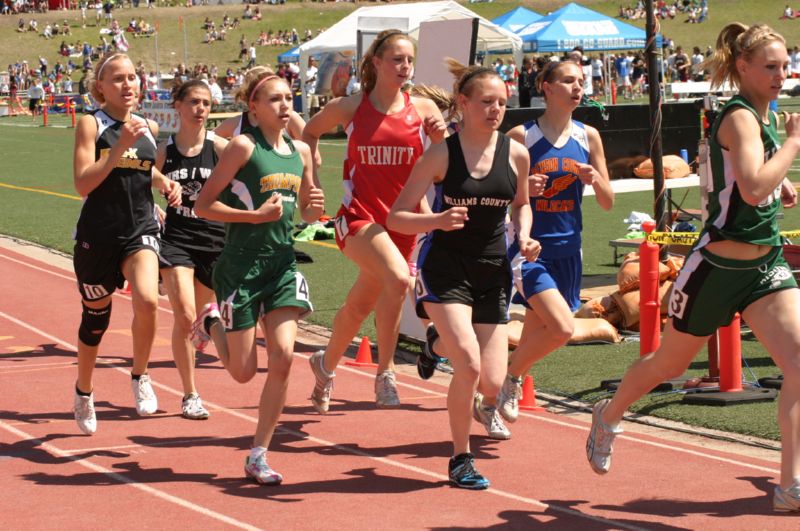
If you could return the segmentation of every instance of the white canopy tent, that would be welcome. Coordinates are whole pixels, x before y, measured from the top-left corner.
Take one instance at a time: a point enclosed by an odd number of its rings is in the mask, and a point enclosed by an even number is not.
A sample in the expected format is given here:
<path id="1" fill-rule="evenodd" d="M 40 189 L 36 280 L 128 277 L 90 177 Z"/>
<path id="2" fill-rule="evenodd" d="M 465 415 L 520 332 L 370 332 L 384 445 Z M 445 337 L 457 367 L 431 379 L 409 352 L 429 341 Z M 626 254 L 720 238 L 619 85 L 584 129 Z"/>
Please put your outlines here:
<path id="1" fill-rule="evenodd" d="M 383 6 L 365 7 L 358 9 L 335 24 L 314 39 L 303 44 L 299 48 L 301 68 L 308 63 L 308 57 L 315 54 L 348 50 L 354 52 L 357 48 L 357 34 L 359 18 L 367 17 L 371 19 L 390 18 L 408 20 L 408 33 L 413 39 L 417 39 L 421 22 L 475 18 L 479 19 L 479 25 L 477 43 L 477 52 L 485 52 L 510 50 L 517 65 L 522 63 L 522 39 L 515 34 L 502 28 L 454 1 L 433 2 L 402 4 L 392 4 Z"/>

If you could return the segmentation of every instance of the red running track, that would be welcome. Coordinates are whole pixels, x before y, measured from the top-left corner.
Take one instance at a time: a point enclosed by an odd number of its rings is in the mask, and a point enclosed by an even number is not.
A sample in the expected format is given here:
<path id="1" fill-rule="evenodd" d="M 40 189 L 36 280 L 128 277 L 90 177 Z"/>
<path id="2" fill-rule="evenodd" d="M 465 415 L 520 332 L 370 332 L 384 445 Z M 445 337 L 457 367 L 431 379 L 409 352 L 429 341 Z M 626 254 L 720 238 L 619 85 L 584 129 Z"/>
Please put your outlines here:
<path id="1" fill-rule="evenodd" d="M 798 517 L 771 513 L 771 491 L 778 473 L 777 459 L 755 458 L 659 436 L 629 433 L 618 439 L 613 471 L 603 478 L 594 474 L 584 459 L 587 418 L 548 413 L 526 414 L 512 426 L 513 439 L 498 443 L 482 436 L 482 426 L 474 425 L 472 444 L 481 471 L 492 481 L 493 488 L 479 493 L 454 489 L 446 484 L 446 465 L 451 450 L 443 382 L 423 382 L 406 370 L 397 375 L 404 407 L 386 412 L 374 409 L 371 371 L 339 367 L 331 412 L 326 417 L 315 414 L 308 399 L 314 380 L 306 361 L 309 354 L 325 343 L 310 327 L 299 334 L 286 407 L 270 450 L 270 463 L 286 477 L 280 487 L 262 487 L 243 480 L 242 465 L 255 427 L 257 402 L 267 369 L 246 385 L 236 384 L 212 354 L 198 357 L 197 385 L 212 415 L 208 421 L 190 421 L 179 417 L 181 389 L 169 348 L 171 312 L 162 300 L 158 333 L 150 367 L 161 407 L 154 417 L 136 417 L 129 385 L 131 311 L 128 297 L 115 295 L 111 326 L 103 341 L 94 382 L 99 429 L 93 437 L 81 436 L 72 417 L 76 333 L 79 316 L 79 298 L 73 274 L 57 257 L 38 259 L 0 246 L 0 383 L 0 476 L 4 495 L 0 497 L 0 529 L 83 528 L 189 528 L 440 529 L 505 528 L 578 529 L 797 529 Z"/>

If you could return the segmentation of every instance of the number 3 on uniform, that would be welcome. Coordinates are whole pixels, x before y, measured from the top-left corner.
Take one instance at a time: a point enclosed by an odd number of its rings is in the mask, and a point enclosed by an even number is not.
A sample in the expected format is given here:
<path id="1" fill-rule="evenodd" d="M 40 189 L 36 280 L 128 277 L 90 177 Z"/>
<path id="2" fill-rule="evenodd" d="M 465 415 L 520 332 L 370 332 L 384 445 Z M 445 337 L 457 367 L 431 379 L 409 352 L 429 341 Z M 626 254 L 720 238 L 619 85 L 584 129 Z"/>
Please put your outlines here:
<path id="1" fill-rule="evenodd" d="M 684 292 L 674 287 L 669 302 L 669 313 L 673 318 L 682 319 L 688 302 L 688 295 Z"/>

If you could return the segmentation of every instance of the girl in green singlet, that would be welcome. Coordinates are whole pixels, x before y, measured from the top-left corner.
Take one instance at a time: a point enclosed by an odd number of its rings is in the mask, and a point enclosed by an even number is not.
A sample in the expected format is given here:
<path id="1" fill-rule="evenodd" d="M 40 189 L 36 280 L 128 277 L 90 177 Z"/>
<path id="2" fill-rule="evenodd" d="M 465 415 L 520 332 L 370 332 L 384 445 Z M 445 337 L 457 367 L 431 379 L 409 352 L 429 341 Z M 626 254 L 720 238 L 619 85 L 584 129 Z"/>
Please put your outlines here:
<path id="1" fill-rule="evenodd" d="M 728 325 L 738 311 L 784 374 L 778 413 L 782 444 L 780 484 L 774 488 L 773 507 L 776 511 L 800 511 L 800 311 L 800 291 L 785 260 L 776 218 L 781 202 L 786 209 L 797 205 L 797 193 L 785 176 L 800 151 L 800 114 L 785 114 L 786 141 L 780 146 L 777 130 L 777 116 L 769 110 L 769 102 L 777 98 L 786 79 L 789 60 L 784 38 L 765 25 L 746 26 L 733 22 L 721 30 L 714 54 L 701 66 L 711 72 L 712 85 L 722 86 L 726 81 L 740 91 L 723 107 L 709 137 L 709 160 L 701 161 L 707 174 L 708 205 L 705 225 L 675 282 L 669 304 L 669 317 L 659 350 L 637 360 L 628 371 L 613 398 L 595 403 L 592 428 L 585 448 L 593 471 L 604 475 L 610 468 L 613 441 L 626 408 L 663 381 L 681 375 L 717 328 Z"/>
<path id="2" fill-rule="evenodd" d="M 201 315 L 203 331 L 212 337 L 222 363 L 236 381 L 243 383 L 253 379 L 257 370 L 256 343 L 256 324 L 261 326 L 267 344 L 269 374 L 261 396 L 258 421 L 251 451 L 245 462 L 245 474 L 260 484 L 278 484 L 283 477 L 268 465 L 266 452 L 285 401 L 298 320 L 312 310 L 307 283 L 296 267 L 292 243 L 293 217 L 296 208 L 306 222 L 316 221 L 323 212 L 324 198 L 323 191 L 313 185 L 311 151 L 305 143 L 291 140 L 282 133 L 290 118 L 292 99 L 290 87 L 284 80 L 268 72 L 251 80 L 247 92 L 250 113 L 256 115 L 258 127 L 232 139 L 197 199 L 195 209 L 199 216 L 226 223 L 225 245 L 214 270 L 213 284 L 219 305 L 210 304 Z"/>

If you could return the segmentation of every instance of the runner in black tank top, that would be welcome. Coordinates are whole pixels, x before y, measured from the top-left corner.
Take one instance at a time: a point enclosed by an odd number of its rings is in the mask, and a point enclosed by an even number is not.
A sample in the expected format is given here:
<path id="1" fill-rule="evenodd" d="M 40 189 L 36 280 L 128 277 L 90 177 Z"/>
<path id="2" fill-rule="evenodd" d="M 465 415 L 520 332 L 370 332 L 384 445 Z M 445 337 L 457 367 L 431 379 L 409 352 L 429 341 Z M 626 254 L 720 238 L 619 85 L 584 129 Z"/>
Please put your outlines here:
<path id="1" fill-rule="evenodd" d="M 77 225 L 76 240 L 93 244 L 110 245 L 124 244 L 142 235 L 158 236 L 158 227 L 154 213 L 151 170 L 156 154 L 156 141 L 149 128 L 122 156 L 108 177 L 89 193 L 82 206 Z M 119 140 L 123 123 L 114 119 L 103 110 L 92 112 L 97 129 L 93 158 L 98 161 L 107 155 L 110 150 Z M 146 124 L 146 119 L 131 114 L 131 120 Z"/>
<path id="2" fill-rule="evenodd" d="M 210 415 L 203 405 L 196 388 L 194 375 L 195 347 L 202 351 L 207 342 L 198 337 L 192 338 L 193 323 L 204 306 L 215 301 L 211 280 L 213 268 L 222 249 L 225 229 L 221 223 L 198 218 L 194 210 L 194 204 L 228 142 L 204 129 L 211 105 L 211 89 L 201 80 L 192 80 L 176 87 L 173 92 L 174 106 L 180 118 L 180 130 L 159 146 L 157 167 L 173 181 L 180 183 L 183 191 L 181 205 L 167 207 L 160 265 L 162 277 L 174 312 L 172 343 L 173 356 L 183 385 L 182 415 L 190 419 L 205 419 Z"/>
<path id="3" fill-rule="evenodd" d="M 469 256 L 502 256 L 506 255 L 505 219 L 507 209 L 515 197 L 517 178 L 509 164 L 509 148 L 510 140 L 503 134 L 498 134 L 492 166 L 488 174 L 479 178 L 472 177 L 466 165 L 458 133 L 446 140 L 449 154 L 448 169 L 443 180 L 435 186 L 436 194 L 432 208 L 433 212 L 443 212 L 454 206 L 468 207 L 468 216 L 463 228 L 458 231 L 435 230 L 426 240 L 425 247 L 435 246 Z M 418 268 L 424 262 L 419 259 Z"/>
<path id="4" fill-rule="evenodd" d="M 504 440 L 511 436 L 496 411 L 495 398 L 501 386 L 507 361 L 506 305 L 510 287 L 510 272 L 506 255 L 504 225 L 507 208 L 511 205 L 514 222 L 519 233 L 529 235 L 531 218 L 527 182 L 529 159 L 526 149 L 497 131 L 503 117 L 507 98 L 505 85 L 494 70 L 481 67 L 464 67 L 451 60 L 450 70 L 457 78 L 455 99 L 464 124 L 458 134 L 431 148 L 418 160 L 404 188 L 395 202 L 388 219 L 389 229 L 408 234 L 430 232 L 419 255 L 416 291 L 418 315 L 431 318 L 441 336 L 429 335 L 427 349 L 446 353 L 455 371 L 447 399 L 454 450 L 449 466 L 449 480 L 455 487 L 484 490 L 490 483 L 475 469 L 474 458 L 469 449 L 470 413 L 486 427 L 491 437 Z M 431 184 L 437 185 L 432 213 L 418 212 L 417 207 Z M 533 259 L 538 251 L 534 241 L 527 239 L 520 243 L 528 258 Z"/>
<path id="5" fill-rule="evenodd" d="M 133 337 L 132 389 L 138 415 L 154 414 L 159 406 L 146 370 L 156 330 L 158 287 L 158 238 L 151 187 L 159 188 L 171 204 L 180 204 L 180 186 L 153 169 L 156 152 L 157 125 L 131 113 L 138 100 L 138 78 L 132 63 L 125 54 L 115 53 L 100 60 L 90 83 L 92 94 L 101 105 L 101 110 L 81 118 L 77 125 L 74 155 L 74 182 L 77 192 L 85 198 L 77 225 L 74 264 L 78 285 L 83 301 L 83 310 L 78 335 L 78 376 L 74 401 L 75 418 L 80 430 L 89 436 L 96 431 L 97 425 L 93 397 L 93 371 L 101 340 L 109 324 L 111 309 L 111 294 L 127 280 L 131 286 L 134 316 L 131 333 Z"/>
<path id="6" fill-rule="evenodd" d="M 194 211 L 194 203 L 202 187 L 209 177 L 219 158 L 215 146 L 216 134 L 207 130 L 202 149 L 197 155 L 187 156 L 182 154 L 176 144 L 175 135 L 171 135 L 167 142 L 164 164 L 161 170 L 168 178 L 181 184 L 183 192 L 181 206 L 167 206 L 164 231 L 162 238 L 164 244 L 172 244 L 183 248 L 218 254 L 221 250 L 224 242 L 224 227 L 222 223 L 199 218 Z M 211 287 L 210 280 L 203 285 Z"/>

